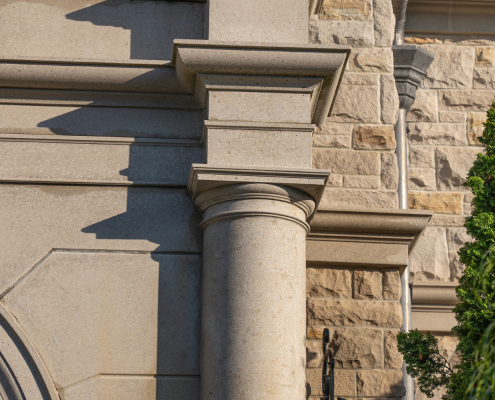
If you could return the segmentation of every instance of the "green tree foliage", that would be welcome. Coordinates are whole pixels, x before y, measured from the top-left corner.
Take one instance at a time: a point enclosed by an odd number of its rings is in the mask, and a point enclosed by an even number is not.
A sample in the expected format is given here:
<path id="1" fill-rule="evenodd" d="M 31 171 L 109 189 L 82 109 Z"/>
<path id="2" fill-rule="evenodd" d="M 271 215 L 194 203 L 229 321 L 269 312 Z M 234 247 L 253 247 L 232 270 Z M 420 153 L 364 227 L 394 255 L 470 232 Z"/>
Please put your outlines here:
<path id="1" fill-rule="evenodd" d="M 408 364 L 407 372 L 418 379 L 419 389 L 429 397 L 433 396 L 432 391 L 437 387 L 444 385 L 448 388 L 443 400 L 461 400 L 467 397 L 485 399 L 493 399 L 493 385 L 495 381 L 494 353 L 495 329 L 493 324 L 495 320 L 495 276 L 494 272 L 495 256 L 491 251 L 495 243 L 495 101 L 487 114 L 488 118 L 480 141 L 484 146 L 484 154 L 479 153 L 470 171 L 465 186 L 470 187 L 475 197 L 473 201 L 474 209 L 472 215 L 466 219 L 465 227 L 474 240 L 466 244 L 458 251 L 462 262 L 466 267 L 456 291 L 459 302 L 455 308 L 457 324 L 452 331 L 457 335 L 459 342 L 457 349 L 460 353 L 461 362 L 452 369 L 446 364 L 442 364 L 435 338 L 428 333 L 424 335 L 416 331 L 398 334 L 399 349 Z"/>

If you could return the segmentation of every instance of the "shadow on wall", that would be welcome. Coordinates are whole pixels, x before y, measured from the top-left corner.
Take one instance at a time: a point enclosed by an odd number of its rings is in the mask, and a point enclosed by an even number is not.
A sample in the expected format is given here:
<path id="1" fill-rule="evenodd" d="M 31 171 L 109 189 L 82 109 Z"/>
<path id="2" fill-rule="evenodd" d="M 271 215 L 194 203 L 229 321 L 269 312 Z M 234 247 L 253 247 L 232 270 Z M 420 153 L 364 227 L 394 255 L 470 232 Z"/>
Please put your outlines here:
<path id="1" fill-rule="evenodd" d="M 174 2 L 150 0 L 106 0 L 99 3 L 65 15 L 67 19 L 77 21 L 87 21 L 98 26 L 112 26 L 129 30 L 131 34 L 130 49 L 130 59 L 160 60 L 171 60 L 172 54 L 172 43 L 175 38 L 188 39 L 204 39 L 204 25 L 205 15 L 204 6 L 198 6 L 198 3 L 190 2 Z"/>

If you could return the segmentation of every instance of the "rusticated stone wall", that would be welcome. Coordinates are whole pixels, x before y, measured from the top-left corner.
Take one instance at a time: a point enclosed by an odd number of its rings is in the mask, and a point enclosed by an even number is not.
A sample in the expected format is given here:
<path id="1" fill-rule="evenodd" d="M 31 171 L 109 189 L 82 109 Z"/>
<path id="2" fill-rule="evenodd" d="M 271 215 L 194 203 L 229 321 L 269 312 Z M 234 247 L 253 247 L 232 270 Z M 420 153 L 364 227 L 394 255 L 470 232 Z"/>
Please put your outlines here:
<path id="1" fill-rule="evenodd" d="M 468 172 L 481 148 L 477 138 L 483 132 L 486 113 L 495 97 L 494 38 L 458 37 L 407 37 L 405 42 L 420 45 L 435 55 L 435 59 L 428 71 L 418 91 L 416 100 L 407 116 L 409 136 L 409 202 L 411 208 L 433 210 L 435 214 L 424 236 L 420 241 L 411 261 L 411 268 L 414 281 L 427 280 L 458 281 L 463 269 L 456 251 L 470 238 L 463 226 L 465 219 L 471 212 L 472 193 L 463 186 Z"/>
<path id="2" fill-rule="evenodd" d="M 329 328 L 331 341 L 330 345 L 336 361 L 335 381 L 336 385 L 335 395 L 347 398 L 401 398 L 403 390 L 401 366 L 403 361 L 397 350 L 395 337 L 402 323 L 402 313 L 399 301 L 401 293 L 399 271 L 391 269 L 333 268 L 321 268 L 309 266 L 307 270 L 308 325 L 307 330 L 307 367 L 308 397 L 314 400 L 322 396 L 321 379 L 323 358 L 322 341 L 323 328 Z"/>
<path id="3" fill-rule="evenodd" d="M 328 187 L 322 200 L 321 206 L 344 207 L 367 207 L 396 208 L 398 172 L 396 157 L 394 153 L 396 146 L 393 127 L 397 119 L 398 97 L 393 76 L 393 57 L 391 47 L 393 39 L 394 21 L 391 0 L 322 0 L 320 8 L 315 7 L 310 17 L 310 39 L 311 43 L 345 45 L 352 48 L 350 59 L 332 112 L 325 125 L 317 130 L 313 137 L 313 164 L 315 168 L 330 169 L 332 174 Z"/>

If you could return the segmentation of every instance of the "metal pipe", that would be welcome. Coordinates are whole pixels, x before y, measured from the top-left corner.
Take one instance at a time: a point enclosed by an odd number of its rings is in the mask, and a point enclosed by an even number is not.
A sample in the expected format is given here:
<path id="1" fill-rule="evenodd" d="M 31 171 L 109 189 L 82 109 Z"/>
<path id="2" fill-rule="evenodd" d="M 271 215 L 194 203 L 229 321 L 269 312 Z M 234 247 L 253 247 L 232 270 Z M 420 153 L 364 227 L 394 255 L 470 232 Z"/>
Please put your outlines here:
<path id="1" fill-rule="evenodd" d="M 406 109 L 399 109 L 398 119 L 395 128 L 395 138 L 397 143 L 396 152 L 399 172 L 398 191 L 399 205 L 399 209 L 408 209 L 408 175 L 407 171 L 408 149 L 406 131 Z"/>
<path id="2" fill-rule="evenodd" d="M 393 0 L 393 9 L 396 19 L 395 30 L 394 45 L 404 45 L 404 34 L 406 17 L 406 13 L 408 0 Z"/>

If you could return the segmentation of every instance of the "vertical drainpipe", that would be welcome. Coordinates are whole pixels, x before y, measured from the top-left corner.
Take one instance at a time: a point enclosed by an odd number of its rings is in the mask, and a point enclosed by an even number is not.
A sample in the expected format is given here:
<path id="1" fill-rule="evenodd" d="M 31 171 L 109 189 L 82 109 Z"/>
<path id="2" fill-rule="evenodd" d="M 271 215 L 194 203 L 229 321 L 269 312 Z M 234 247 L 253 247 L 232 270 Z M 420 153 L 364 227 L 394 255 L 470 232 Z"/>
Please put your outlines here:
<path id="1" fill-rule="evenodd" d="M 395 136 L 397 144 L 396 150 L 399 172 L 398 192 L 399 204 L 399 209 L 408 209 L 408 184 L 407 167 L 408 155 L 406 115 L 416 97 L 416 91 L 422 79 L 433 60 L 432 54 L 416 46 L 410 45 L 404 45 L 404 31 L 406 18 L 407 0 L 392 0 L 394 13 L 396 18 L 394 44 L 392 48 L 394 56 L 394 76 L 400 100 L 398 119 L 395 128 Z M 402 290 L 401 303 L 403 315 L 403 324 L 401 328 L 404 331 L 410 331 L 412 327 L 411 322 L 411 300 L 410 275 L 410 265 L 408 265 L 401 278 L 401 284 Z M 405 362 L 402 367 L 403 375 L 404 395 L 403 400 L 414 400 L 414 382 L 412 377 L 407 374 Z"/>

